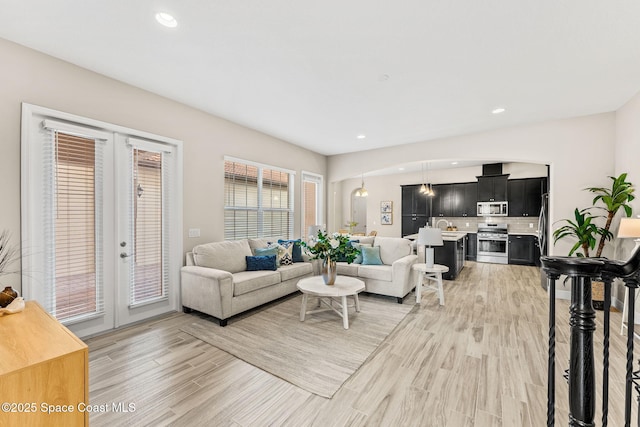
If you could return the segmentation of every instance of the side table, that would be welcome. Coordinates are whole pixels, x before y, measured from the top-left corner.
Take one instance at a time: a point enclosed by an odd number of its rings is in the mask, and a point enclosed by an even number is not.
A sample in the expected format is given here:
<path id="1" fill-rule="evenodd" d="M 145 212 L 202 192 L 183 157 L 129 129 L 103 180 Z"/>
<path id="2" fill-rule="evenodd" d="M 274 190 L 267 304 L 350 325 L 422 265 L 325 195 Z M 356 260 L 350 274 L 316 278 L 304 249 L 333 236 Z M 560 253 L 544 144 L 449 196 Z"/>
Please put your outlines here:
<path id="1" fill-rule="evenodd" d="M 436 285 L 424 285 L 424 290 L 432 290 L 437 292 L 439 296 L 439 301 L 440 305 L 444 305 L 444 297 L 442 277 L 442 273 L 445 273 L 449 271 L 448 267 L 443 265 L 435 264 L 431 267 L 427 267 L 425 263 L 419 263 L 412 266 L 413 270 L 418 271 L 418 277 L 416 285 L 416 303 L 421 303 L 421 295 L 424 279 L 436 282 Z"/>

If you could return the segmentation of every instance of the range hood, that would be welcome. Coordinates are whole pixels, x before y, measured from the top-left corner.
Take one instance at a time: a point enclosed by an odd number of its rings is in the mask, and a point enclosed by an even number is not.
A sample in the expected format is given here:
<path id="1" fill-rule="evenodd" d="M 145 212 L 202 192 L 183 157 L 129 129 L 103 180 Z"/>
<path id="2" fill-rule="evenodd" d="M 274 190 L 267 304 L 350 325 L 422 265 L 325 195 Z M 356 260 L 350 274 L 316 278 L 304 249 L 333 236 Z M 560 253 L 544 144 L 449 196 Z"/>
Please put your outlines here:
<path id="1" fill-rule="evenodd" d="M 503 164 L 501 163 L 492 163 L 490 164 L 483 164 L 482 167 L 482 173 L 481 177 L 486 177 L 501 176 L 505 175 L 507 176 L 510 174 L 503 174 Z"/>

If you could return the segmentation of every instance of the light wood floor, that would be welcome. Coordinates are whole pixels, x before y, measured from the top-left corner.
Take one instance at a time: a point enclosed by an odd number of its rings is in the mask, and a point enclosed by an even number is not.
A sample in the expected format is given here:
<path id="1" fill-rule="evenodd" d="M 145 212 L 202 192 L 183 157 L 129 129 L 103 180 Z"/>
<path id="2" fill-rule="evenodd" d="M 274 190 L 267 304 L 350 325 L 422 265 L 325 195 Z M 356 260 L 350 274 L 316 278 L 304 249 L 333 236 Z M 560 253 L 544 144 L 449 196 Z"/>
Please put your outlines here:
<path id="1" fill-rule="evenodd" d="M 428 293 L 370 358 L 331 399 L 318 397 L 258 369 L 180 331 L 194 314 L 175 313 L 146 323 L 88 340 L 90 352 L 90 397 L 92 405 L 118 403 L 135 404 L 135 412 L 111 412 L 91 414 L 91 426 L 113 425 L 256 426 L 279 425 L 302 426 L 467 426 L 545 426 L 548 325 L 548 303 L 546 293 L 540 288 L 539 269 L 531 267 L 470 263 L 466 264 L 458 280 L 445 282 L 446 307 L 438 306 L 436 294 Z M 623 425 L 625 338 L 619 335 L 620 313 L 612 313 L 612 363 L 609 425 Z M 556 425 L 567 425 L 567 387 L 562 375 L 568 359 L 568 301 L 558 301 Z M 602 312 L 598 312 L 598 329 L 596 333 L 596 367 L 601 371 Z M 410 293 L 404 304 L 414 304 L 416 298 Z M 595 422 L 600 425 L 600 411 Z"/>

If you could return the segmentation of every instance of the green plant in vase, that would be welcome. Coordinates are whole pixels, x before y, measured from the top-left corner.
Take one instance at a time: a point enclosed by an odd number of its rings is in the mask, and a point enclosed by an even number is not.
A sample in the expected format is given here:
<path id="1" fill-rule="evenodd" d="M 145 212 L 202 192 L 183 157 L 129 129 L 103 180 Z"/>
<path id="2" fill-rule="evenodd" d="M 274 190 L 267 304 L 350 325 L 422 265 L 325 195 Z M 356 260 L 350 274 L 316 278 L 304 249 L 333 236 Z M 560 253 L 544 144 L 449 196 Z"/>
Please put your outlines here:
<path id="1" fill-rule="evenodd" d="M 360 253 L 360 250 L 352 245 L 348 236 L 343 235 L 336 233 L 329 235 L 320 230 L 315 238 L 310 243 L 300 242 L 308 254 L 312 255 L 312 259 L 322 259 L 322 273 L 323 279 L 327 285 L 333 285 L 337 276 L 336 261 L 345 261 L 351 264 Z"/>

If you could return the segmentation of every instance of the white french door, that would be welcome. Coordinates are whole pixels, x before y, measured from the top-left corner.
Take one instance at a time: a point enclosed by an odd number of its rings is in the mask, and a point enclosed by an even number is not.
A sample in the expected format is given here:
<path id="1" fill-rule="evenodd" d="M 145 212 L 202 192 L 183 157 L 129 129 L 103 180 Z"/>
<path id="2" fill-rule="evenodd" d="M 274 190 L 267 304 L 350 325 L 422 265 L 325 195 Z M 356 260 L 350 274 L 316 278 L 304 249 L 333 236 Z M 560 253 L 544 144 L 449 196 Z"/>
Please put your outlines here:
<path id="1" fill-rule="evenodd" d="M 176 309 L 178 304 L 179 270 L 182 263 L 181 234 L 181 200 L 175 189 L 181 186 L 181 146 L 179 142 L 26 104 L 23 108 L 22 168 L 23 252 L 23 269 L 22 290 L 26 299 L 35 299 L 60 321 L 81 337 L 98 333 Z"/>
<path id="2" fill-rule="evenodd" d="M 126 324 L 168 311 L 173 307 L 175 298 L 171 295 L 170 282 L 170 237 L 171 214 L 170 203 L 172 192 L 172 164 L 174 156 L 172 147 L 166 144 L 129 137 L 121 136 L 117 138 L 119 164 L 126 166 L 118 169 L 118 258 L 119 284 L 117 298 L 117 323 Z"/>

